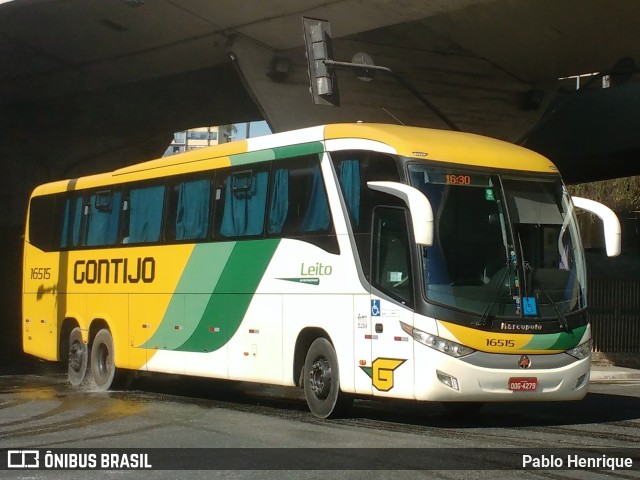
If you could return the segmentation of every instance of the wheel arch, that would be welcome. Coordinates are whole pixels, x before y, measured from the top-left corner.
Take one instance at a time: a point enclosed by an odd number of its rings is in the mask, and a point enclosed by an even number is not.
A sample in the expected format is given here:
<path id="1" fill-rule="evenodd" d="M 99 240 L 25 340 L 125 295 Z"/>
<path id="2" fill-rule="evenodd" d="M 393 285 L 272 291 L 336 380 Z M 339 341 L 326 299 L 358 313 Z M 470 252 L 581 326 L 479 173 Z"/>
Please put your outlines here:
<path id="1" fill-rule="evenodd" d="M 334 344 L 329 334 L 323 329 L 319 327 L 306 327 L 299 332 L 294 349 L 294 355 L 292 375 L 295 385 L 299 387 L 303 387 L 302 374 L 307 352 L 313 341 L 319 338 L 326 338 L 334 347 Z"/>
<path id="2" fill-rule="evenodd" d="M 66 362 L 68 360 L 69 348 L 69 337 L 72 330 L 77 327 L 80 328 L 80 325 L 78 321 L 75 317 L 66 317 L 61 324 L 59 332 L 58 343 L 58 361 Z"/>
<path id="3" fill-rule="evenodd" d="M 104 329 L 108 330 L 113 337 L 113 332 L 112 332 L 108 322 L 103 318 L 96 318 L 92 320 L 89 328 L 89 332 L 88 336 L 89 344 L 90 346 L 92 344 L 95 337 L 100 330 Z"/>

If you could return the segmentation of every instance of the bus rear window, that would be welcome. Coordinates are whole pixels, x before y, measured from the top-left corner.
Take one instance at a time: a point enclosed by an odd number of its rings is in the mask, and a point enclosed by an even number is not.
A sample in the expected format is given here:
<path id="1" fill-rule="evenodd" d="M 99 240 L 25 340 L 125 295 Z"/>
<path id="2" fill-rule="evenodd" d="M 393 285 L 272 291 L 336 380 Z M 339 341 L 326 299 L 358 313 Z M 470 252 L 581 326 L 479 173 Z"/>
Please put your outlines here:
<path id="1" fill-rule="evenodd" d="M 29 242 L 40 249 L 47 251 L 52 250 L 52 232 L 54 212 L 55 200 L 55 196 L 47 195 L 49 196 L 33 197 L 30 204 L 29 229 Z"/>

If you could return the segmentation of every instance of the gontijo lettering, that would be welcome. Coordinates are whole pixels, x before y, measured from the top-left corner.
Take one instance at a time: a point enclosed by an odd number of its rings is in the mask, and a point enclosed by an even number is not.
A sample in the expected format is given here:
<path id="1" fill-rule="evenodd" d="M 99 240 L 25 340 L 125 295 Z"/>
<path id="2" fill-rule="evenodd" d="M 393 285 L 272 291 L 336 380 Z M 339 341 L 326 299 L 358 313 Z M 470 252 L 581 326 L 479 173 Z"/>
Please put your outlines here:
<path id="1" fill-rule="evenodd" d="M 116 283 L 152 283 L 155 278 L 155 259 L 152 257 L 145 257 L 136 259 L 131 261 L 126 258 L 98 259 L 99 260 L 79 260 L 74 263 L 74 269 L 73 276 L 75 284 Z"/>

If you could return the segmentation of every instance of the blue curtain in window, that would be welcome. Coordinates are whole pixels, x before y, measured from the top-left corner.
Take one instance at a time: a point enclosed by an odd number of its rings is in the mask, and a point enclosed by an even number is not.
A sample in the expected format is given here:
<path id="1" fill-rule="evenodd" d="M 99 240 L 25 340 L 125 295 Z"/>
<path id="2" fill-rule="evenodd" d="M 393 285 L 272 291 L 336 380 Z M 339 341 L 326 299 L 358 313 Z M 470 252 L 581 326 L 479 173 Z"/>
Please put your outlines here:
<path id="1" fill-rule="evenodd" d="M 77 246 L 79 241 L 83 202 L 82 197 L 74 199 L 67 199 L 65 203 L 64 212 L 63 224 L 62 228 L 60 245 L 62 248 L 73 247 Z"/>
<path id="2" fill-rule="evenodd" d="M 289 190 L 288 186 L 289 178 L 289 169 L 278 169 L 275 173 L 273 183 L 270 208 L 269 217 L 269 222 L 268 233 L 281 233 L 284 224 L 287 217 L 289 205 Z"/>
<path id="3" fill-rule="evenodd" d="M 311 232 L 329 229 L 330 217 L 328 205 L 321 174 L 319 166 L 316 164 L 313 169 L 313 176 L 311 192 L 309 199 L 309 204 L 303 222 L 301 231 L 305 232 Z"/>
<path id="4" fill-rule="evenodd" d="M 164 186 L 151 187 L 131 190 L 129 204 L 130 215 L 129 234 L 128 243 L 154 242 L 159 240 L 161 224 L 164 194 Z"/>
<path id="5" fill-rule="evenodd" d="M 357 160 L 345 160 L 340 164 L 339 179 L 343 189 L 343 192 L 348 209 L 352 216 L 355 226 L 359 225 L 360 203 L 360 162 Z"/>
<path id="6" fill-rule="evenodd" d="M 120 200 L 121 194 L 118 192 L 111 195 L 107 202 L 104 194 L 94 195 L 90 196 L 89 213 L 87 221 L 86 246 L 110 245 L 115 244 L 118 234 L 118 222 L 120 207 Z"/>
<path id="7" fill-rule="evenodd" d="M 230 237 L 259 235 L 263 232 L 266 207 L 268 172 L 260 172 L 250 177 L 246 177 L 239 175 L 232 175 L 227 178 L 223 217 L 220 229 L 222 236 Z"/>
<path id="8" fill-rule="evenodd" d="M 181 183 L 179 186 L 177 211 L 176 218 L 176 240 L 183 240 L 204 238 L 207 234 L 209 223 L 209 216 L 210 194 L 211 185 L 209 180 L 204 179 L 195 181 Z"/>

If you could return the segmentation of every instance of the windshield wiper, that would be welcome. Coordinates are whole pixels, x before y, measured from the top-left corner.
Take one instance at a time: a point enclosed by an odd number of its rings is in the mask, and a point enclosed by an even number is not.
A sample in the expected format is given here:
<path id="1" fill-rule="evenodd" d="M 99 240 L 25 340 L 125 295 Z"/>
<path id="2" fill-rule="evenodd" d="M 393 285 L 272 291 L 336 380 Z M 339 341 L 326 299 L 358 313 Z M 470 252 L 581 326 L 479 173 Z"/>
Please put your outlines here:
<path id="1" fill-rule="evenodd" d="M 490 313 L 497 300 L 500 295 L 503 285 L 504 280 L 508 272 L 510 272 L 510 268 L 507 264 L 503 269 L 496 286 L 493 292 L 489 302 L 485 308 L 481 317 L 478 322 L 473 323 L 474 326 L 485 327 L 489 322 L 489 327 L 491 327 L 494 316 L 492 317 Z"/>
<path id="2" fill-rule="evenodd" d="M 559 309 L 548 293 L 540 283 L 535 280 L 534 271 L 533 267 L 529 267 L 531 273 L 533 288 L 535 289 L 537 288 L 547 299 L 552 306 L 557 316 L 558 322 L 560 326 L 560 329 L 565 331 L 570 334 L 574 333 L 573 332 L 565 316 Z"/>

